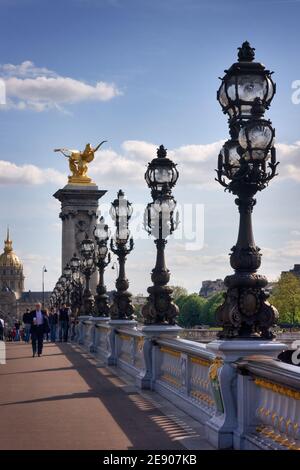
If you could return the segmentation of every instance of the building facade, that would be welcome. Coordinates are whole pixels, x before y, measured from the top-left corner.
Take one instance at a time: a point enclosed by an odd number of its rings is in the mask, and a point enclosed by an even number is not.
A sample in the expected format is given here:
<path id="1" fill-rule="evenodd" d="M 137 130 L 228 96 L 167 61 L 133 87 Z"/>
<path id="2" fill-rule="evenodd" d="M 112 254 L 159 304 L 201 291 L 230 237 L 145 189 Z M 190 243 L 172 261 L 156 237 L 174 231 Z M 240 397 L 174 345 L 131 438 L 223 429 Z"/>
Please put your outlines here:
<path id="1" fill-rule="evenodd" d="M 224 282 L 222 279 L 218 279 L 213 281 L 211 280 L 206 280 L 202 282 L 202 286 L 200 290 L 199 295 L 205 298 L 207 298 L 217 293 L 225 291 L 226 289 Z"/>
<path id="2" fill-rule="evenodd" d="M 24 286 L 25 277 L 23 271 L 23 265 L 19 258 L 13 249 L 13 244 L 8 229 L 6 238 L 4 242 L 4 250 L 0 257 L 0 317 L 4 319 L 7 324 L 11 325 L 18 319 L 22 319 L 23 313 L 28 309 L 33 310 L 37 302 L 42 302 L 43 296 L 43 292 L 37 292 L 25 291 Z M 44 292 L 45 307 L 51 294 L 50 292 Z"/>
<path id="3" fill-rule="evenodd" d="M 300 278 L 300 264 L 295 264 L 293 269 L 292 269 L 288 271 L 284 271 L 280 274 L 282 274 L 290 273 Z"/>

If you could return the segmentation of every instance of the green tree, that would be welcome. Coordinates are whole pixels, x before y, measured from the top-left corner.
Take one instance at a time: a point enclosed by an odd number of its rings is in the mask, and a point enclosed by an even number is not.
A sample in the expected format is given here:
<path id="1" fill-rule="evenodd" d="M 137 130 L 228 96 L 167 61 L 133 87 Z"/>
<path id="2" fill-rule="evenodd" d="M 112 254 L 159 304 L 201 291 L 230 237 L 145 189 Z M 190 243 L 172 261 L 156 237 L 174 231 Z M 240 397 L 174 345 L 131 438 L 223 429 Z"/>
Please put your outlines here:
<path id="1" fill-rule="evenodd" d="M 178 297 L 175 301 L 175 302 L 178 306 L 180 310 L 181 310 L 186 300 L 188 299 L 189 295 L 182 295 Z"/>
<path id="2" fill-rule="evenodd" d="M 216 323 L 215 316 L 216 309 L 224 302 L 224 293 L 222 292 L 218 292 L 220 293 L 217 293 L 212 296 L 207 300 L 203 309 L 203 323 L 205 324 L 213 325 Z"/>
<path id="3" fill-rule="evenodd" d="M 177 301 L 177 299 L 183 296 L 188 296 L 188 292 L 186 288 L 179 286 L 171 286 L 171 287 L 173 290 L 172 296 L 175 302 Z"/>
<path id="4" fill-rule="evenodd" d="M 272 294 L 270 298 L 270 302 L 276 307 L 279 312 L 279 323 L 291 323 L 300 322 L 300 279 L 291 273 L 285 273 L 281 275 L 281 276 L 276 286 L 273 290 Z"/>
<path id="5" fill-rule="evenodd" d="M 185 297 L 181 296 L 178 300 L 177 304 L 180 308 L 180 312 L 178 320 L 179 325 L 185 327 L 190 328 L 200 323 L 201 323 L 201 317 L 205 303 L 206 303 L 205 299 L 199 296 L 199 295 L 195 293 Z"/>

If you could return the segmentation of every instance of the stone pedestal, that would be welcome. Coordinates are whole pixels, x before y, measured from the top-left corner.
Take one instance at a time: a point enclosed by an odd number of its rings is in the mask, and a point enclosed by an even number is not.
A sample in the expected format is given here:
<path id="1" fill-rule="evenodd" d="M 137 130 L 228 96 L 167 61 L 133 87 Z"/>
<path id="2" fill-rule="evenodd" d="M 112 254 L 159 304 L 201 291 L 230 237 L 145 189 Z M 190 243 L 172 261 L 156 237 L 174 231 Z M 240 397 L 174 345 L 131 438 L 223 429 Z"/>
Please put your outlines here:
<path id="1" fill-rule="evenodd" d="M 91 333 L 90 343 L 89 347 L 89 351 L 92 353 L 97 353 L 97 339 L 98 341 L 97 335 L 96 324 L 99 323 L 108 323 L 109 319 L 108 317 L 89 317 L 89 321 L 91 321 L 93 325 Z"/>
<path id="2" fill-rule="evenodd" d="M 96 219 L 98 207 L 98 200 L 107 192 L 104 190 L 99 190 L 97 186 L 93 184 L 67 184 L 65 187 L 57 191 L 53 196 L 61 202 L 61 210 L 60 217 L 62 221 L 62 270 L 76 252 L 78 256 L 80 252 L 80 245 L 86 234 L 93 240 L 93 231 L 96 224 Z M 92 274 L 91 283 L 91 289 L 94 294 L 97 283 L 97 273 Z"/>
<path id="3" fill-rule="evenodd" d="M 107 359 L 107 364 L 113 366 L 117 365 L 117 354 L 116 333 L 116 329 L 121 327 L 130 328 L 135 328 L 137 324 L 137 321 L 133 320 L 128 320 L 114 319 L 116 320 L 111 320 L 107 323 L 111 326 L 111 332 L 110 330 L 109 337 L 110 353 Z"/>
<path id="4" fill-rule="evenodd" d="M 144 336 L 144 341 L 143 350 L 145 369 L 137 376 L 136 381 L 137 386 L 143 389 L 152 389 L 152 386 L 154 378 L 154 369 L 155 367 L 153 357 L 153 347 L 155 340 L 160 337 L 174 338 L 178 336 L 182 328 L 176 325 L 161 325 L 147 325 L 142 328 L 141 331 Z"/>
<path id="5" fill-rule="evenodd" d="M 210 378 L 213 391 L 216 398 L 217 410 L 215 416 L 206 423 L 207 436 L 212 445 L 219 449 L 224 449 L 233 447 L 234 433 L 238 427 L 237 418 L 237 401 L 238 397 L 237 384 L 237 371 L 234 364 L 237 360 L 254 356 L 264 356 L 276 358 L 280 352 L 286 348 L 285 344 L 274 341 L 260 340 L 243 340 L 236 339 L 232 340 L 215 340 L 207 345 L 207 350 L 212 352 L 217 356 L 210 369 Z"/>

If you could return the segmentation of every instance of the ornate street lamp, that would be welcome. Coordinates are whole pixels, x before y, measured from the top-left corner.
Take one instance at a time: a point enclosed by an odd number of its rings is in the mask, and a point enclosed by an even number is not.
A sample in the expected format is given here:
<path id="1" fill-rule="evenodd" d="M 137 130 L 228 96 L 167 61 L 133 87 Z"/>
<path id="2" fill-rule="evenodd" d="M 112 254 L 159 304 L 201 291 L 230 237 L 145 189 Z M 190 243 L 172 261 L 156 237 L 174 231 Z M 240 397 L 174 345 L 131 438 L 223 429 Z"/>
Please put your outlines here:
<path id="1" fill-rule="evenodd" d="M 223 327 L 223 331 L 219 333 L 219 338 L 255 338 L 272 339 L 274 335 L 272 329 L 278 316 L 277 310 L 267 302 L 268 295 L 264 290 L 268 282 L 265 276 L 259 275 L 257 271 L 261 264 L 261 256 L 260 249 L 255 244 L 252 227 L 252 212 L 256 201 L 254 197 L 257 192 L 263 190 L 276 174 L 277 165 L 274 144 L 275 132 L 270 121 L 263 118 L 264 113 L 275 93 L 275 86 L 271 79 L 270 74 L 261 64 L 253 63 L 254 55 L 254 50 L 248 43 L 244 43 L 239 53 L 239 63 L 232 66 L 225 77 L 218 93 L 218 98 L 223 108 L 233 119 L 229 121 L 231 137 L 224 145 L 219 155 L 217 174 L 219 183 L 232 193 L 237 196 L 236 203 L 239 209 L 240 217 L 238 240 L 231 253 L 230 262 L 235 274 L 225 277 L 225 284 L 228 289 L 226 293 L 224 302 L 217 310 L 216 314 L 217 320 Z M 225 89 L 230 99 L 225 107 L 222 93 Z"/>
<path id="2" fill-rule="evenodd" d="M 81 247 L 80 252 L 82 258 L 81 265 L 81 271 L 85 277 L 85 288 L 83 294 L 83 309 L 85 315 L 92 315 L 94 312 L 94 298 L 90 289 L 90 280 L 91 276 L 95 270 L 95 249 L 94 242 L 86 235 L 81 243 Z"/>
<path id="3" fill-rule="evenodd" d="M 58 280 L 55 287 L 57 303 L 57 307 L 59 308 L 59 307 L 62 302 L 62 296 L 63 288 L 62 283 Z"/>
<path id="4" fill-rule="evenodd" d="M 94 235 L 97 246 L 97 251 L 95 255 L 95 263 L 98 269 L 99 273 L 99 282 L 96 289 L 97 293 L 95 297 L 95 301 L 96 311 L 97 316 L 108 317 L 109 315 L 109 308 L 108 297 L 106 287 L 104 283 L 104 273 L 105 269 L 109 264 L 111 260 L 111 256 L 108 252 L 108 248 L 107 246 L 110 234 L 108 226 L 105 222 L 103 217 L 101 217 L 98 224 L 95 227 L 94 231 Z"/>
<path id="5" fill-rule="evenodd" d="M 66 303 L 69 304 L 70 304 L 70 298 L 72 287 L 71 279 L 72 273 L 72 272 L 71 268 L 69 264 L 67 264 L 64 269 L 63 271 L 63 275 L 65 279 L 66 298 Z"/>
<path id="6" fill-rule="evenodd" d="M 175 185 L 177 181 L 179 175 L 176 166 L 167 156 L 167 151 L 162 144 L 157 151 L 157 158 L 154 158 L 148 165 L 147 170 L 145 174 L 145 179 L 149 188 L 151 188 L 151 195 L 154 201 L 162 194 L 171 194 L 171 190 Z"/>
<path id="7" fill-rule="evenodd" d="M 155 238 L 155 242 L 157 250 L 156 260 L 156 264 L 152 272 L 151 278 L 154 285 L 148 288 L 149 297 L 142 310 L 145 324 L 166 324 L 175 325 L 179 309 L 172 300 L 172 289 L 168 284 L 170 277 L 170 273 L 166 266 L 165 259 L 165 247 L 167 242 L 166 238 L 176 229 L 179 223 L 178 212 L 174 221 L 174 213 L 176 206 L 176 202 L 171 194 L 171 190 L 175 185 L 179 175 L 175 164 L 167 158 L 167 152 L 162 144 L 157 151 L 157 158 L 155 158 L 149 163 L 145 176 L 146 181 L 151 190 L 153 202 L 148 204 L 145 211 L 144 220 L 144 226 L 146 231 Z"/>
<path id="8" fill-rule="evenodd" d="M 79 256 L 78 258 L 75 252 L 70 261 L 71 275 L 71 279 L 72 287 L 70 299 L 71 303 L 71 308 L 73 312 L 77 315 L 79 314 L 81 309 L 83 306 L 83 286 L 81 278 L 80 270 L 81 262 Z"/>
<path id="9" fill-rule="evenodd" d="M 128 292 L 129 284 L 127 277 L 126 279 L 125 269 L 126 257 L 132 250 L 134 246 L 133 238 L 131 236 L 130 238 L 129 223 L 133 211 L 132 204 L 126 199 L 123 191 L 119 190 L 117 198 L 111 203 L 110 214 L 116 225 L 116 230 L 114 239 L 111 239 L 111 251 L 118 256 L 119 270 L 118 277 L 115 284 L 117 289 L 113 295 L 113 301 L 110 307 L 110 316 L 112 320 L 134 320 L 134 308 L 132 304 L 132 296 L 130 292 Z"/>
<path id="10" fill-rule="evenodd" d="M 59 306 L 59 294 L 56 288 L 54 288 L 53 293 L 53 307 L 58 308 Z"/>
<path id="11" fill-rule="evenodd" d="M 217 94 L 217 98 L 222 108 L 224 113 L 228 114 L 230 120 L 250 119 L 251 115 L 252 106 L 256 98 L 260 98 L 265 109 L 268 109 L 275 93 L 276 89 L 271 77 L 272 73 L 268 70 L 266 70 L 264 65 L 260 63 L 254 62 L 255 55 L 254 50 L 246 40 L 238 50 L 238 62 L 234 63 L 228 70 L 225 70 L 225 76 L 221 79 L 222 82 Z"/>
<path id="12" fill-rule="evenodd" d="M 57 283 L 56 286 L 58 290 L 59 294 L 59 299 L 61 304 L 64 303 L 65 303 L 65 278 L 62 274 L 59 278 Z"/>

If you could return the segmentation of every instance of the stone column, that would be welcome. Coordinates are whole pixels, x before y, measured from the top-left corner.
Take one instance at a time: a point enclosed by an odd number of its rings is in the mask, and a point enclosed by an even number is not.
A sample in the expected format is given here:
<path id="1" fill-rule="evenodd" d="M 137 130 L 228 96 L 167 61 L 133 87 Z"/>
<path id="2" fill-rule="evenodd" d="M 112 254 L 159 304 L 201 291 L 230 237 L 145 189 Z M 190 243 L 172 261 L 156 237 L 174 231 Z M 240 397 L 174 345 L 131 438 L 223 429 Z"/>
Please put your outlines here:
<path id="1" fill-rule="evenodd" d="M 62 270 L 76 252 L 79 255 L 81 242 L 87 233 L 90 238 L 94 238 L 93 233 L 94 227 L 96 223 L 96 219 L 98 207 L 98 200 L 107 192 L 104 190 L 99 190 L 95 184 L 75 184 L 69 183 L 63 188 L 58 190 L 53 196 L 61 202 L 61 210 L 60 217 L 62 221 Z M 97 272 L 95 272 L 91 279 L 91 291 L 95 293 L 97 282 Z"/>

